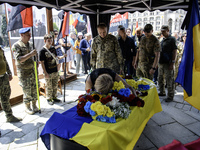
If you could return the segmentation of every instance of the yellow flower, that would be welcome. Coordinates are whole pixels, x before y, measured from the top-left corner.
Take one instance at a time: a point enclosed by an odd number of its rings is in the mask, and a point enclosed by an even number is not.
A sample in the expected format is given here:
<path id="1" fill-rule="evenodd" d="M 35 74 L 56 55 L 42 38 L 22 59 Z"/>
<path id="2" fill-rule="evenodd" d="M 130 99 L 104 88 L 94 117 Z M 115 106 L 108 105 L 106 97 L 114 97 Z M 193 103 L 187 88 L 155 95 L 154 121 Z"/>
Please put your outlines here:
<path id="1" fill-rule="evenodd" d="M 112 89 L 115 90 L 116 90 L 118 86 L 118 82 L 115 81 Z"/>
<path id="2" fill-rule="evenodd" d="M 96 111 L 97 111 L 97 107 L 98 105 L 102 105 L 100 101 L 98 101 L 94 103 L 90 106 L 91 110 Z"/>
<path id="3" fill-rule="evenodd" d="M 97 105 L 96 110 L 97 114 L 99 115 L 103 115 L 104 111 L 104 106 L 102 105 Z"/>
<path id="4" fill-rule="evenodd" d="M 109 112 L 105 115 L 107 115 L 107 117 L 111 117 L 115 114 L 113 112 Z"/>
<path id="5" fill-rule="evenodd" d="M 102 95 L 100 94 L 95 93 L 91 95 L 96 101 L 100 101 L 102 99 Z"/>

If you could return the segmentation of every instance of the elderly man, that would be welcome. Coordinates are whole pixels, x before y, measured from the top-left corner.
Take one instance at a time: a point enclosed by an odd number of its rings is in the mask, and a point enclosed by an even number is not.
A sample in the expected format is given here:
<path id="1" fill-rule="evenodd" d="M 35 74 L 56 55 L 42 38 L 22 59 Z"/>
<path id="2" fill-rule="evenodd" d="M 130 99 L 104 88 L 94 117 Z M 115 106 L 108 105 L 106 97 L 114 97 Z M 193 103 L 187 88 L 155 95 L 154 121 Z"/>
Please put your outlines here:
<path id="1" fill-rule="evenodd" d="M 163 25 L 161 28 L 162 35 L 164 36 L 164 37 L 161 43 L 162 49 L 162 51 L 160 55 L 159 65 L 158 74 L 159 75 L 158 79 L 159 87 L 159 92 L 160 90 L 159 96 L 163 96 L 167 95 L 165 93 L 164 80 L 163 76 L 165 76 L 167 84 L 168 94 L 166 99 L 165 100 L 166 102 L 170 102 L 173 101 L 174 94 L 175 90 L 174 77 L 174 65 L 175 63 L 177 50 L 176 39 L 169 34 L 169 28 L 167 25 Z"/>
<path id="2" fill-rule="evenodd" d="M 23 96 L 23 100 L 25 104 L 26 109 L 25 112 L 32 115 L 33 114 L 39 111 L 36 105 L 37 99 L 36 83 L 35 79 L 34 66 L 33 56 L 37 56 L 37 52 L 36 49 L 33 49 L 33 46 L 31 42 L 29 42 L 29 41 L 31 37 L 30 28 L 22 28 L 19 30 L 20 36 L 20 40 L 13 44 L 12 48 L 16 60 L 17 72 L 19 78 L 20 84 L 22 87 L 24 95 Z M 30 105 L 30 104 L 32 103 L 32 109 Z"/>
<path id="3" fill-rule="evenodd" d="M 21 118 L 18 118 L 13 115 L 11 107 L 9 100 L 11 92 L 11 90 L 9 82 L 10 81 L 12 80 L 12 74 L 10 70 L 9 66 L 5 57 L 4 52 L 0 46 L 0 86 L 0 102 L 3 109 L 6 115 L 7 121 L 8 122 L 18 122 L 22 120 Z"/>
<path id="4" fill-rule="evenodd" d="M 90 60 L 92 69 L 103 68 L 108 68 L 113 70 L 114 72 L 119 73 L 123 73 L 123 58 L 119 44 L 115 36 L 108 34 L 107 33 L 107 26 L 103 23 L 102 23 L 97 26 L 98 33 L 99 35 L 94 38 L 92 42 L 91 61 Z"/>
<path id="5" fill-rule="evenodd" d="M 140 42 L 139 45 L 139 49 L 138 49 L 134 65 L 134 67 L 136 70 L 136 76 L 140 77 L 144 77 L 152 80 L 157 67 L 158 62 L 160 54 L 161 48 L 159 40 L 152 34 L 153 32 L 153 27 L 151 24 L 147 24 L 144 28 L 145 36 L 142 37 Z M 138 67 L 137 66 L 137 62 L 139 58 Z"/>

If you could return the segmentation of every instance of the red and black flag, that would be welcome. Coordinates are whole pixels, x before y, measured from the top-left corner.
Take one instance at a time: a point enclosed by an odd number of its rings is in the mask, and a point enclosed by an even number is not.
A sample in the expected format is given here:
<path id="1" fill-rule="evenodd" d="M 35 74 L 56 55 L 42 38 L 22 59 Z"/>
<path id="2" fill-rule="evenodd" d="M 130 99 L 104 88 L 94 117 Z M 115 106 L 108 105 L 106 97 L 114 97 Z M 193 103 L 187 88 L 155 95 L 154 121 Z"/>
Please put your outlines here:
<path id="1" fill-rule="evenodd" d="M 78 32 L 82 32 L 83 34 L 87 33 L 87 26 L 86 28 L 87 22 L 87 17 L 84 13 L 83 15 L 79 15 L 79 16 L 74 22 L 72 25 L 73 25 L 77 32 L 78 34 Z"/>
<path id="2" fill-rule="evenodd" d="M 9 20 L 7 28 L 7 31 L 10 31 L 22 28 L 31 27 L 33 26 L 33 20 L 32 7 L 26 8 L 26 7 L 22 5 L 18 5 L 15 7 L 11 7 L 13 8 L 9 11 L 11 11 L 9 15 Z"/>
<path id="3" fill-rule="evenodd" d="M 68 36 L 70 32 L 69 27 L 69 12 L 67 12 L 61 11 L 58 15 L 59 19 L 62 21 L 61 24 L 59 32 L 58 39 L 63 38 L 66 36 Z"/>

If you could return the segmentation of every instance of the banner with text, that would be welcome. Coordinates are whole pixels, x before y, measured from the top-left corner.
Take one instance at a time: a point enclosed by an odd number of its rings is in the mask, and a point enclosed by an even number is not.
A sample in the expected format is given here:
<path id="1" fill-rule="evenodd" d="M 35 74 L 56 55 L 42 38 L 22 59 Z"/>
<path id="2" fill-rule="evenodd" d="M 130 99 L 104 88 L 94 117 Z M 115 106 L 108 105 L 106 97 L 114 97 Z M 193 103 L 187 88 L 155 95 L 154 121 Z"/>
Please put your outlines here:
<path id="1" fill-rule="evenodd" d="M 117 27 L 120 25 L 122 25 L 126 28 L 128 28 L 128 12 L 124 13 L 123 15 L 121 15 L 118 13 L 116 14 L 114 18 L 110 21 L 110 25 L 109 32 L 112 32 L 117 31 Z"/>

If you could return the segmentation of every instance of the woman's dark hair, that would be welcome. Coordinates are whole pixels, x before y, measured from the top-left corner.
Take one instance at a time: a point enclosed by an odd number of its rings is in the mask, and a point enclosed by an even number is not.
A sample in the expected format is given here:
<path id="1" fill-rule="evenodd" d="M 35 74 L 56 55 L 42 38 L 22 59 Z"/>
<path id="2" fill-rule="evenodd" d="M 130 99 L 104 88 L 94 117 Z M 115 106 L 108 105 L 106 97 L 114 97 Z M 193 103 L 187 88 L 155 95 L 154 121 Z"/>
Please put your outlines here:
<path id="1" fill-rule="evenodd" d="M 180 42 L 183 42 L 183 37 L 186 35 L 182 34 L 180 40 Z"/>
<path id="2" fill-rule="evenodd" d="M 78 41 L 81 41 L 83 39 L 83 35 L 81 40 L 78 35 L 78 39 L 77 37 Z"/>

